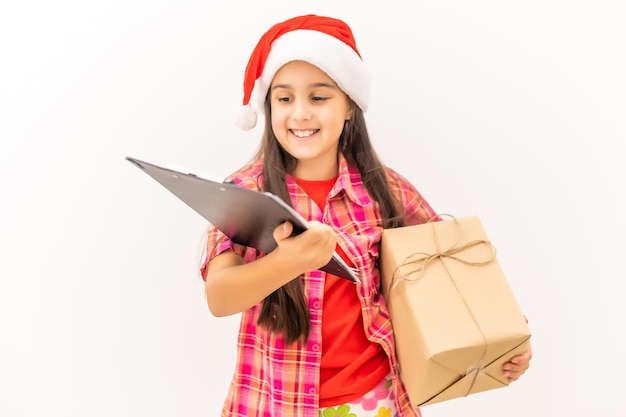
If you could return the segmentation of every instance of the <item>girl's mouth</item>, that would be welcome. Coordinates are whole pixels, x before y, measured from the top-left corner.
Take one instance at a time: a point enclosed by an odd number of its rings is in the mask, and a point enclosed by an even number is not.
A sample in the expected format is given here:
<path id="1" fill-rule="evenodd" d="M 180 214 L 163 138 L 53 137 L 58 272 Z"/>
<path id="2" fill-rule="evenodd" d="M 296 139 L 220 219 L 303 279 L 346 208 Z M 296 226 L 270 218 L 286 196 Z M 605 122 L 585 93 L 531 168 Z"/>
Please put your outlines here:
<path id="1" fill-rule="evenodd" d="M 295 136 L 299 138 L 304 139 L 310 136 L 311 136 L 319 131 L 319 129 L 298 130 L 296 130 L 290 129 L 290 132 Z"/>

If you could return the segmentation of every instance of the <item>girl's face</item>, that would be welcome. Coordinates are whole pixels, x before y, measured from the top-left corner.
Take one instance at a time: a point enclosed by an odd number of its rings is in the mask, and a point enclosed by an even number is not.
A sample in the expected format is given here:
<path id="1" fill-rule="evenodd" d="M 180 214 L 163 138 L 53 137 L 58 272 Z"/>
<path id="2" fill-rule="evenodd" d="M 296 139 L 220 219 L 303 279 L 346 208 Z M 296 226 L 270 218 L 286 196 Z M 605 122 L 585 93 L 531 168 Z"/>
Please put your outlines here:
<path id="1" fill-rule="evenodd" d="M 312 180 L 333 178 L 337 173 L 338 167 L 337 157 L 339 139 L 345 122 L 350 116 L 349 102 L 346 95 L 328 75 L 314 65 L 301 61 L 292 61 L 281 68 L 276 74 L 270 88 L 271 124 L 274 134 L 285 151 L 298 160 L 296 168 L 292 175 L 298 178 Z"/>

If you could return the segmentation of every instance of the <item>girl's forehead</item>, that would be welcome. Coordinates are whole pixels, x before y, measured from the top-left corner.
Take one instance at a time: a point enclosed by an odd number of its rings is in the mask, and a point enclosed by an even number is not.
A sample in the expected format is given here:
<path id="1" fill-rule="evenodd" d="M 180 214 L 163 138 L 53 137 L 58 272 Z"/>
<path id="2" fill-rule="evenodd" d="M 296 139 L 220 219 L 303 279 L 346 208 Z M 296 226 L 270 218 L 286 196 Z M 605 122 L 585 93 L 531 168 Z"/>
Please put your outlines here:
<path id="1" fill-rule="evenodd" d="M 335 81 L 322 70 L 318 67 L 305 61 L 291 61 L 282 66 L 276 73 L 272 81 L 272 87 L 278 85 L 298 83 L 319 84 L 325 84 L 336 87 Z"/>

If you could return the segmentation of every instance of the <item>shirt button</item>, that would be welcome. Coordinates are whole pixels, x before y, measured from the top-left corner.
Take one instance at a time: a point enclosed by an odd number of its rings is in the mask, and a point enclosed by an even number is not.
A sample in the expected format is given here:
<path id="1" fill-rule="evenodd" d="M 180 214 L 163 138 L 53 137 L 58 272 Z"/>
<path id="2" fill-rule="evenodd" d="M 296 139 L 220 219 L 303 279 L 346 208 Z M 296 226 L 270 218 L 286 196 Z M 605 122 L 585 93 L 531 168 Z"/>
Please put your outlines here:
<path id="1" fill-rule="evenodd" d="M 321 307 L 321 303 L 317 300 L 313 302 L 313 308 L 316 309 L 320 309 Z"/>
<path id="2" fill-rule="evenodd" d="M 310 395 L 314 395 L 317 394 L 317 389 L 314 387 L 310 387 L 312 388 L 309 388 L 308 392 Z"/>
<path id="3" fill-rule="evenodd" d="M 318 352 L 320 348 L 319 345 L 320 344 L 313 344 L 311 348 L 314 352 Z"/>

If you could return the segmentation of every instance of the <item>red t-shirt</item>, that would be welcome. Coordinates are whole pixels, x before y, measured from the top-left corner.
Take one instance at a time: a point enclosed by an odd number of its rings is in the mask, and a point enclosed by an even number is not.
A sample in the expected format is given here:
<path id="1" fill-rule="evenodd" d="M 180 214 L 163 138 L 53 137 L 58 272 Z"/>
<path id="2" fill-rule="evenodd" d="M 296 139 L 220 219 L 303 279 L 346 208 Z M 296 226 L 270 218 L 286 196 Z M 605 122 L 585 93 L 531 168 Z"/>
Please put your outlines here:
<path id="1" fill-rule="evenodd" d="M 355 284 L 331 274 L 327 274 L 325 281 L 322 317 L 322 353 L 320 375 L 320 407 L 325 407 L 343 404 L 361 397 L 375 387 L 389 372 L 389 364 L 387 356 L 379 344 L 369 341 L 365 335 L 360 303 Z M 326 203 L 326 198 L 337 178 L 333 178 L 328 180 L 310 181 L 296 179 L 296 181 L 323 211 Z M 354 266 L 348 256 L 337 245 L 337 252 L 349 266 Z"/>

